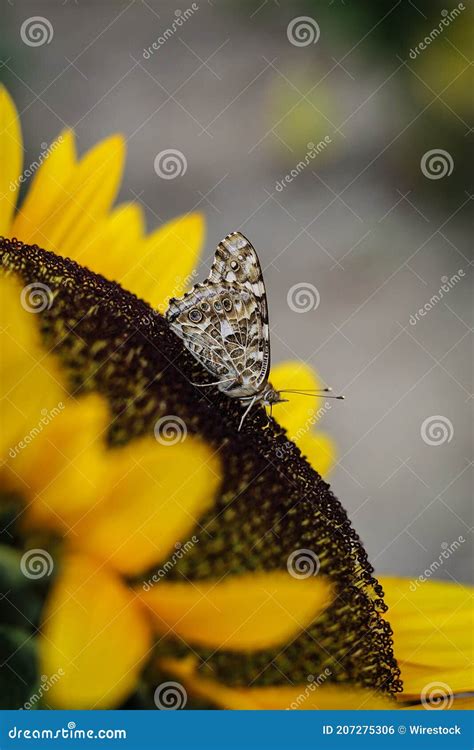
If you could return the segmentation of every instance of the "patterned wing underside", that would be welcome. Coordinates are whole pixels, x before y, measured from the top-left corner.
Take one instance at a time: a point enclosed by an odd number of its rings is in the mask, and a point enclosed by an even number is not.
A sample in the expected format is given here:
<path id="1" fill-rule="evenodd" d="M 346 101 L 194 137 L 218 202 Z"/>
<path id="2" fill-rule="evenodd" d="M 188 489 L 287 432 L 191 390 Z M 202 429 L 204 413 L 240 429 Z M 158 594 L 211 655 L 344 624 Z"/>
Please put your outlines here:
<path id="1" fill-rule="evenodd" d="M 262 272 L 257 254 L 251 243 L 239 232 L 232 232 L 218 244 L 208 279 L 209 283 L 214 284 L 224 281 L 235 283 L 241 288 L 247 289 L 255 298 L 263 324 L 263 342 L 264 358 L 266 370 L 261 375 L 261 384 L 267 379 L 270 368 L 270 350 L 267 301 Z"/>
<path id="2" fill-rule="evenodd" d="M 207 370 L 215 376 L 216 382 L 226 380 L 220 384 L 219 389 L 237 397 L 251 396 L 259 390 L 268 370 L 266 355 L 264 328 L 267 324 L 263 320 L 260 306 L 254 294 L 238 283 L 222 281 L 214 283 L 205 282 L 196 286 L 180 300 L 171 300 L 167 316 L 171 327 L 182 339 L 186 347 Z"/>

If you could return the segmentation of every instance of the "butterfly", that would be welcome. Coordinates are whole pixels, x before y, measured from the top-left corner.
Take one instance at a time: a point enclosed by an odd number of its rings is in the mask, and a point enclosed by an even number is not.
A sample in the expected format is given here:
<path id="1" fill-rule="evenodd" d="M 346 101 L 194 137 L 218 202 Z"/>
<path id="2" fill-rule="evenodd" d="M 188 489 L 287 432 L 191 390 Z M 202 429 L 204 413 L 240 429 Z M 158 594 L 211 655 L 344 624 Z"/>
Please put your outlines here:
<path id="1" fill-rule="evenodd" d="M 239 232 L 232 232 L 218 244 L 209 276 L 202 282 L 197 284 L 181 298 L 171 298 L 165 315 L 172 330 L 182 339 L 185 346 L 209 373 L 219 380 L 198 387 L 215 386 L 230 398 L 238 399 L 245 408 L 239 426 L 240 430 L 247 415 L 256 403 L 271 406 L 288 400 L 280 396 L 284 392 L 298 392 L 276 390 L 268 380 L 270 368 L 270 344 L 267 299 L 261 268 L 256 251 L 250 242 Z"/>

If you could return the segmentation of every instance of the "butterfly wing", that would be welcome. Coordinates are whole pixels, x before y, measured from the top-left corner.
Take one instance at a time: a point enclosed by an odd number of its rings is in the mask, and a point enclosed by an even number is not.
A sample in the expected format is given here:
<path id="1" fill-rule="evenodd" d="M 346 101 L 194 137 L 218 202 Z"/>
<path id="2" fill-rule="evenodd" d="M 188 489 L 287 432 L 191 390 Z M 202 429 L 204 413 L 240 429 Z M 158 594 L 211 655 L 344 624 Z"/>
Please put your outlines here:
<path id="1" fill-rule="evenodd" d="M 213 264 L 207 282 L 211 284 L 218 284 L 223 281 L 236 284 L 239 288 L 247 290 L 253 297 L 257 306 L 262 324 L 261 334 L 262 338 L 259 347 L 261 354 L 262 366 L 259 373 L 259 387 L 266 382 L 270 368 L 270 351 L 268 309 L 264 282 L 261 268 L 257 254 L 251 243 L 239 232 L 233 232 L 225 237 L 217 246 Z"/>
<path id="2" fill-rule="evenodd" d="M 262 318 L 260 306 L 254 294 L 246 288 L 242 288 L 238 283 L 220 280 L 214 284 L 208 281 L 197 285 L 181 299 L 172 299 L 166 315 L 173 331 L 182 339 L 185 346 L 206 369 L 215 376 L 221 390 L 231 397 L 243 398 L 255 395 L 260 389 L 260 385 L 267 371 L 263 343 L 265 339 L 263 326 L 268 325 Z"/>

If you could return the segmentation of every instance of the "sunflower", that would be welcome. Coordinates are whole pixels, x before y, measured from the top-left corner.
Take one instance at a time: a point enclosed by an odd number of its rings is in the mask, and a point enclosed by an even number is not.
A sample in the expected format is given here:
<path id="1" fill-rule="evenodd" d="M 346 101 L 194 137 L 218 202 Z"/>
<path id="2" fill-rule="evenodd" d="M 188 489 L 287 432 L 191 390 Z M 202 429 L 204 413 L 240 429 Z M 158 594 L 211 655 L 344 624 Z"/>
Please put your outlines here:
<path id="1" fill-rule="evenodd" d="M 7 595 L 1 600 L 0 653 L 10 672 L 0 691 L 6 706 L 78 708 L 141 707 L 197 706 L 235 708 L 395 707 L 394 695 L 415 705 L 437 679 L 447 683 L 450 693 L 472 690 L 467 637 L 461 637 L 470 611 L 465 587 L 426 583 L 421 596 L 411 594 L 408 582 L 387 579 L 391 626 L 388 622 L 382 588 L 342 507 L 302 454 L 326 474 L 335 451 L 329 438 L 311 432 L 317 415 L 301 405 L 281 408 L 281 427 L 256 408 L 239 434 L 240 408 L 222 395 L 197 393 L 192 383 L 203 374 L 197 362 L 184 350 L 160 314 L 170 297 L 185 290 L 192 278 L 203 236 L 203 219 L 195 214 L 179 218 L 146 237 L 140 207 L 130 204 L 112 208 L 125 156 L 122 139 L 114 135 L 77 160 L 72 132 L 64 132 L 48 151 L 19 209 L 16 201 L 21 178 L 21 134 L 14 105 L 4 88 L 0 93 L 1 233 L 19 240 L 1 240 L 2 432 L 0 575 Z M 316 388 L 316 376 L 301 363 L 285 363 L 272 372 L 272 382 L 298 388 Z M 437 610 L 443 600 L 453 605 L 444 619 Z M 400 667 L 406 690 L 401 695 Z M 399 663 L 393 657 L 392 634 Z"/>
<path id="2" fill-rule="evenodd" d="M 47 698 L 55 705 L 67 707 L 106 707 L 117 704 L 130 692 L 152 647 L 152 630 L 165 635 L 170 631 L 190 643 L 251 649 L 281 644 L 309 623 L 330 600 L 330 585 L 321 579 L 298 581 L 279 571 L 192 584 L 162 581 L 157 575 L 140 587 L 129 582 L 154 565 L 180 558 L 181 540 L 186 551 L 200 540 L 191 532 L 213 501 L 222 478 L 219 457 L 199 438 L 182 434 L 177 442 L 172 432 L 179 424 L 165 425 L 156 438 L 148 436 L 108 451 L 104 439 L 110 417 L 105 399 L 94 393 L 73 398 L 64 387 L 53 356 L 44 351 L 30 316 L 20 305 L 21 289 L 4 276 L 0 281 L 3 367 L 1 421 L 7 428 L 3 441 L 2 485 L 10 500 L 7 530 L 14 524 L 29 549 L 13 557 L 8 554 L 6 570 L 18 567 L 30 582 L 53 573 L 53 556 L 43 547 L 31 546 L 39 537 L 61 562 L 42 612 L 39 656 L 41 671 L 48 675 L 61 674 L 61 680 L 52 685 Z M 6 598 L 11 613 L 15 608 Z"/>

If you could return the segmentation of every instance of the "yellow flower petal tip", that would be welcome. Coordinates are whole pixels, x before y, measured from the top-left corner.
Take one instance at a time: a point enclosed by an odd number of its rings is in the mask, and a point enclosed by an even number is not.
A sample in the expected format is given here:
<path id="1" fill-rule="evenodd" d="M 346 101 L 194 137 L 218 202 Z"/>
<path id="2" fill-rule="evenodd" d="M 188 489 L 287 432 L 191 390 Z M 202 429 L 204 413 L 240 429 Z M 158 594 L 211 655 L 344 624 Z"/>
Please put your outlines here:
<path id="1" fill-rule="evenodd" d="M 320 397 L 312 394 L 308 395 L 292 394 L 284 394 L 289 402 L 276 405 L 273 411 L 273 415 L 278 423 L 287 430 L 289 439 L 297 445 L 311 464 L 322 476 L 326 476 L 333 467 L 336 461 L 336 445 L 328 436 L 313 432 L 313 428 L 324 414 L 331 409 L 331 401 L 324 401 L 324 394 Z M 271 368 L 270 379 L 272 385 L 278 390 L 292 389 L 302 391 L 314 391 L 323 387 L 314 370 L 307 364 L 296 361 L 285 361 Z"/>
<path id="2" fill-rule="evenodd" d="M 294 578 L 287 572 L 276 571 L 271 573 L 258 572 L 236 576 L 229 576 L 222 581 L 193 581 L 193 585 L 160 581 L 149 592 L 141 593 L 141 597 L 153 613 L 156 631 L 178 636 L 189 643 L 227 650 L 253 651 L 279 645 L 303 630 L 327 607 L 331 600 L 331 587 L 322 576 L 298 580 Z"/>
<path id="3" fill-rule="evenodd" d="M 192 213 L 172 220 L 156 230 L 144 239 L 141 250 L 129 265 L 120 281 L 124 286 L 143 298 L 163 314 L 171 297 L 180 296 L 197 281 L 195 269 L 198 263 L 204 241 L 205 223 L 203 215 L 199 213 Z"/>
<path id="4" fill-rule="evenodd" d="M 23 147 L 21 129 L 17 111 L 13 100 L 5 87 L 0 84 L 0 213 L 0 236 L 9 236 L 10 223 L 15 210 L 20 184 L 19 180 L 23 161 Z"/>
<path id="5" fill-rule="evenodd" d="M 41 671 L 48 675 L 61 675 L 47 693 L 47 703 L 61 709 L 105 709 L 119 704 L 133 691 L 151 644 L 150 634 L 143 608 L 132 591 L 125 586 L 115 574 L 92 558 L 78 555 L 64 558 L 60 572 L 47 601 L 41 628 L 40 653 Z"/>
<path id="6" fill-rule="evenodd" d="M 41 228 L 44 237 L 42 245 L 64 256 L 74 258 L 80 243 L 102 217 L 109 211 L 118 192 L 123 171 L 125 156 L 125 146 L 123 137 L 119 135 L 112 135 L 90 149 L 82 158 L 58 197 L 56 207 Z"/>
<path id="7" fill-rule="evenodd" d="M 47 227 L 51 227 L 55 217 L 66 196 L 77 167 L 77 161 L 74 132 L 67 128 L 48 147 L 46 156 L 35 173 L 32 179 L 20 209 L 14 218 L 10 232 L 11 236 L 17 237 L 26 243 L 37 243 L 42 246 L 50 243 Z"/>

